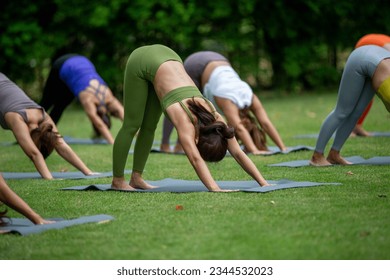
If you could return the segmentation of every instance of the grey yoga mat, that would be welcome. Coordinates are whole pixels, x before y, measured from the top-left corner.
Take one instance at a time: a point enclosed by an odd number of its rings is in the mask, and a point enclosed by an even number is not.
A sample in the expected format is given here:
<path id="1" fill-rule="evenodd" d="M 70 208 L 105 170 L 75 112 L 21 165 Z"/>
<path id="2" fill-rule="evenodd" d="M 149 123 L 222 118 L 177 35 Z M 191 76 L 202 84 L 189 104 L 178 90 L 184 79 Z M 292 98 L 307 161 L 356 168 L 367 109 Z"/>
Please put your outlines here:
<path id="1" fill-rule="evenodd" d="M 29 220 L 25 218 L 9 218 L 9 224 L 0 227 L 0 232 L 5 233 L 14 233 L 22 235 L 37 234 L 49 230 L 56 229 L 60 229 L 72 226 L 89 223 L 102 223 L 110 221 L 114 219 L 112 216 L 103 214 L 98 215 L 90 216 L 83 216 L 75 219 L 71 219 L 67 220 L 60 218 L 47 218 L 47 220 L 52 220 L 57 222 L 51 224 L 37 225 L 34 224 Z"/>
<path id="2" fill-rule="evenodd" d="M 102 144 L 106 145 L 109 144 L 106 139 L 100 138 L 79 138 L 68 136 L 63 136 L 63 138 L 67 144 L 76 144 L 89 145 Z M 157 141 L 154 141 L 154 145 L 157 145 L 161 142 Z"/>
<path id="3" fill-rule="evenodd" d="M 104 144 L 108 144 L 108 143 L 105 139 L 97 138 L 93 139 L 85 138 L 75 138 L 68 136 L 63 136 L 63 138 L 67 144 L 81 144 L 85 145 Z"/>
<path id="4" fill-rule="evenodd" d="M 237 190 L 245 192 L 261 192 L 261 193 L 284 189 L 291 188 L 310 187 L 326 185 L 340 185 L 340 183 L 326 183 L 318 182 L 300 181 L 302 182 L 283 179 L 281 180 L 268 180 L 271 186 L 261 187 L 254 181 L 217 181 L 217 183 L 221 189 L 226 189 Z M 201 181 L 166 178 L 158 181 L 147 181 L 152 185 L 156 186 L 157 188 L 149 190 L 145 190 L 127 191 L 130 192 L 144 192 L 148 193 L 153 192 L 172 192 L 176 193 L 193 192 L 204 192 L 208 191 Z M 91 185 L 77 186 L 63 188 L 60 190 L 88 191 L 90 190 L 97 191 L 119 191 L 111 188 L 110 184 L 95 184 Z"/>
<path id="5" fill-rule="evenodd" d="M 346 160 L 352 162 L 353 165 L 389 165 L 390 163 L 390 156 L 379 156 L 366 159 L 360 156 L 353 156 L 351 157 L 345 157 Z M 310 160 L 296 160 L 294 161 L 284 162 L 273 164 L 268 165 L 268 166 L 275 167 L 299 167 L 310 166 L 309 161 Z M 338 165 L 333 165 L 336 166 Z"/>
<path id="6" fill-rule="evenodd" d="M 390 132 L 368 132 L 372 135 L 369 137 L 390 137 Z M 318 134 L 314 133 L 315 134 L 307 134 L 297 135 L 293 137 L 295 138 L 318 138 Z M 359 137 L 358 135 L 357 137 Z"/>
<path id="7" fill-rule="evenodd" d="M 56 179 L 90 179 L 99 178 L 110 177 L 112 176 L 112 172 L 103 172 L 88 176 L 83 174 L 82 172 L 77 171 L 75 172 L 51 172 L 52 176 Z M 4 179 L 42 179 L 41 175 L 37 172 L 1 172 L 2 176 L 3 174 Z M 132 170 L 127 170 L 126 169 L 125 174 L 129 174 Z"/>
<path id="8" fill-rule="evenodd" d="M 91 145 L 102 144 L 107 145 L 108 143 L 105 139 L 99 138 L 94 138 L 96 139 L 90 138 L 76 138 L 69 136 L 63 136 L 64 141 L 68 144 L 72 144 Z M 1 145 L 4 146 L 16 145 L 19 144 L 15 141 L 16 142 L 2 142 Z"/>
<path id="9" fill-rule="evenodd" d="M 278 147 L 274 146 L 272 146 L 268 147 L 270 151 L 270 153 L 262 155 L 262 156 L 266 156 L 278 154 L 287 154 L 291 152 L 314 150 L 314 147 L 310 146 L 300 145 L 296 145 L 298 146 L 287 147 L 287 151 L 281 151 Z M 159 148 L 153 148 L 151 151 L 151 153 L 166 153 L 166 152 L 161 151 Z M 168 154 L 173 154 L 184 155 L 184 152 L 180 152 L 182 153 L 167 153 Z M 229 153 L 226 155 L 230 155 Z"/>

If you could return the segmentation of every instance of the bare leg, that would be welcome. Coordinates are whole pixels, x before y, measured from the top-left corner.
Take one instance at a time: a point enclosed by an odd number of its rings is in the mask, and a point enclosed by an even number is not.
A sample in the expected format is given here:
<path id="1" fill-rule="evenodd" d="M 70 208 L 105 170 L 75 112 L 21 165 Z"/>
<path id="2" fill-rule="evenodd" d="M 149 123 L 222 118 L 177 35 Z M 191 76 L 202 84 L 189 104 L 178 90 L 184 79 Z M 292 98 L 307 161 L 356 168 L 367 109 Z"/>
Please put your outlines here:
<path id="1" fill-rule="evenodd" d="M 315 151 L 312 156 L 311 160 L 310 161 L 310 165 L 315 166 L 328 166 L 332 165 L 324 156 L 324 154 L 319 152 Z"/>
<path id="2" fill-rule="evenodd" d="M 133 172 L 131 176 L 130 185 L 132 188 L 137 189 L 144 189 L 144 190 L 148 189 L 152 189 L 156 188 L 156 187 L 149 184 L 142 178 L 142 174 L 138 172 Z"/>
<path id="3" fill-rule="evenodd" d="M 331 149 L 328 155 L 327 160 L 332 164 L 348 165 L 352 164 L 352 163 L 344 159 L 344 158 L 340 156 L 340 152 L 333 149 Z"/>

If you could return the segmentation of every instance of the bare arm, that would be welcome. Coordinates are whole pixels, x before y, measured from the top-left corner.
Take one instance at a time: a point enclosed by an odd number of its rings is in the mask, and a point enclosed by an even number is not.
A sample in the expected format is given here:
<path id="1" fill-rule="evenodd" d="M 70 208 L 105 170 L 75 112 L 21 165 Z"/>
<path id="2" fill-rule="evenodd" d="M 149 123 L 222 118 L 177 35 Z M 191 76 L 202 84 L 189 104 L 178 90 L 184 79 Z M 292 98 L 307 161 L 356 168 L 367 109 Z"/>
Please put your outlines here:
<path id="1" fill-rule="evenodd" d="M 5 181 L 1 174 L 0 175 L 0 201 L 1 201 L 5 204 L 26 217 L 30 220 L 35 224 L 43 224 L 52 223 L 51 221 L 47 221 L 45 220 L 38 214 L 22 199 L 14 192 L 10 188 Z"/>
<path id="2" fill-rule="evenodd" d="M 114 139 L 110 131 L 99 116 L 98 115 L 96 109 L 96 105 L 90 102 L 82 102 L 80 98 L 81 102 L 87 115 L 90 120 L 100 133 L 103 137 L 105 139 L 106 139 L 108 143 L 112 144 L 114 143 Z"/>
<path id="3" fill-rule="evenodd" d="M 179 104 L 180 103 L 176 103 L 167 108 L 167 112 L 178 133 L 178 138 L 188 159 L 193 167 L 199 178 L 209 191 L 222 191 L 217 184 L 211 175 L 211 174 L 206 163 L 201 156 L 196 146 L 195 139 L 195 129 L 188 116 L 182 114 L 184 111 Z"/>
<path id="4" fill-rule="evenodd" d="M 228 99 L 214 96 L 215 100 L 217 104 L 223 112 L 229 125 L 233 127 L 237 136 L 242 142 L 242 143 L 250 153 L 256 154 L 260 154 L 261 152 L 256 146 L 249 132 L 243 124 L 239 115 L 239 109 L 232 101 Z"/>
<path id="5" fill-rule="evenodd" d="M 269 118 L 262 104 L 255 94 L 254 96 L 252 104 L 250 108 L 253 113 L 256 117 L 257 120 L 266 133 L 267 133 L 272 140 L 282 151 L 286 150 L 286 147 L 281 138 L 277 130 Z"/>
<path id="6" fill-rule="evenodd" d="M 78 156 L 71 148 L 63 139 L 64 138 L 59 138 L 55 146 L 55 149 L 59 155 L 72 165 L 82 172 L 83 174 L 88 175 L 92 175 L 93 173 L 84 163 Z"/>
<path id="7" fill-rule="evenodd" d="M 42 155 L 32 140 L 30 134 L 29 129 L 27 125 L 19 114 L 12 112 L 8 112 L 5 117 L 8 125 L 12 131 L 18 143 L 24 152 L 33 162 L 37 170 L 44 179 L 53 179 L 53 178 L 50 172 Z"/>
<path id="8" fill-rule="evenodd" d="M 110 112 L 111 115 L 121 120 L 122 122 L 124 119 L 124 110 L 123 106 L 119 101 L 117 98 L 113 97 L 111 102 L 108 104 L 108 108 Z"/>
<path id="9" fill-rule="evenodd" d="M 268 183 L 261 174 L 254 163 L 252 161 L 241 148 L 238 143 L 235 137 L 234 137 L 228 140 L 228 149 L 230 153 L 241 167 L 255 180 L 259 183 L 260 186 L 266 186 L 269 184 Z M 222 117 L 219 117 L 218 120 L 223 121 Z"/>
<path id="10" fill-rule="evenodd" d="M 191 126 L 177 128 L 178 133 L 178 137 L 185 153 L 190 162 L 198 176 L 202 182 L 206 187 L 210 191 L 221 191 L 221 190 L 213 178 L 209 170 L 207 165 L 201 156 L 196 146 L 195 141 L 195 131 L 191 123 Z"/>
<path id="11" fill-rule="evenodd" d="M 270 185 L 268 183 L 261 174 L 254 163 L 252 161 L 242 150 L 235 139 L 233 138 L 228 140 L 229 145 L 228 149 L 231 154 L 238 163 L 253 179 L 257 181 L 260 186 L 266 186 Z"/>

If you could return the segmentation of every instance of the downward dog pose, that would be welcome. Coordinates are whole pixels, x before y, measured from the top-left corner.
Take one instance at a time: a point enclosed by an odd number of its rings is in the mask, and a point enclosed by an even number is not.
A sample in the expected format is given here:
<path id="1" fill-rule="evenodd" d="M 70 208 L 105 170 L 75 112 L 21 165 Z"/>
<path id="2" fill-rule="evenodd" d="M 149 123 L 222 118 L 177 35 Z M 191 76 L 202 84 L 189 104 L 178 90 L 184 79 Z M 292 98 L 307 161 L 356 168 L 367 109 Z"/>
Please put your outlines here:
<path id="1" fill-rule="evenodd" d="M 123 107 L 107 85 L 97 72 L 94 66 L 86 57 L 74 54 L 67 54 L 59 58 L 53 63 L 52 68 L 45 86 L 40 104 L 50 115 L 56 125 L 66 107 L 75 99 L 78 99 L 82 105 L 93 126 L 96 136 L 102 136 L 108 143 L 113 144 L 114 139 L 110 132 L 111 124 L 110 115 L 123 121 Z"/>
<path id="2" fill-rule="evenodd" d="M 53 223 L 53 221 L 49 221 L 44 219 L 38 214 L 21 198 L 9 187 L 1 174 L 0 175 L 0 201 L 11 208 L 25 216 L 35 224 L 46 224 Z M 7 211 L 0 211 L 0 234 L 1 232 L 1 226 L 6 224 L 6 220 L 2 218 L 4 218 Z"/>
<path id="3" fill-rule="evenodd" d="M 342 147 L 352 131 L 358 119 L 373 97 L 376 92 L 382 100 L 386 108 L 390 112 L 390 52 L 384 48 L 372 45 L 358 47 L 352 52 L 347 60 L 342 76 L 339 88 L 337 102 L 335 108 L 326 118 L 321 127 L 314 152 L 311 159 L 310 164 L 317 166 L 326 166 L 332 164 L 351 164 L 339 155 Z M 335 138 L 332 146 L 327 158 L 324 157 L 324 150 L 327 144 L 334 132 L 336 132 Z"/>
<path id="4" fill-rule="evenodd" d="M 52 152 L 54 148 L 59 155 L 86 175 L 90 175 L 94 174 L 82 161 L 60 135 L 52 119 L 46 114 L 44 109 L 32 100 L 15 84 L 11 81 L 2 73 L 0 73 L 0 124 L 3 129 L 8 129 L 12 131 L 18 143 L 25 153 L 33 162 L 37 170 L 43 178 L 48 179 L 53 178 L 46 164 L 45 160 Z"/>
<path id="5" fill-rule="evenodd" d="M 246 82 L 242 81 L 225 57 L 218 53 L 210 51 L 202 51 L 191 54 L 184 62 L 185 70 L 205 97 L 212 102 L 219 112 L 225 116 L 228 124 L 232 126 L 235 130 L 237 138 L 241 141 L 245 148 L 245 152 L 256 154 L 262 154 L 268 150 L 266 143 L 266 133 L 282 151 L 287 150 L 277 130 L 269 118 L 261 102 Z M 164 119 L 163 136 L 161 149 L 165 151 L 169 151 L 169 136 L 173 128 L 168 119 Z M 175 152 L 180 149 L 177 144 Z M 251 114 L 255 117 L 254 119 Z"/>
<path id="6" fill-rule="evenodd" d="M 153 143 L 155 130 L 162 112 L 171 120 L 177 131 L 179 139 L 188 158 L 200 179 L 209 191 L 222 191 L 212 177 L 205 161 L 217 162 L 223 159 L 228 150 L 243 169 L 257 181 L 260 186 L 268 185 L 254 164 L 242 150 L 234 137 L 234 129 L 227 126 L 223 118 L 215 110 L 214 106 L 203 97 L 184 69 L 181 58 L 171 49 L 162 45 L 152 45 L 138 48 L 132 52 L 127 62 L 124 81 L 124 101 L 125 115 L 123 124 L 117 135 L 113 148 L 113 174 L 112 187 L 116 189 L 125 189 L 130 190 L 138 188 L 145 189 L 154 188 L 142 179 L 142 174 Z M 138 130 L 138 136 L 135 144 L 133 170 L 129 184 L 125 183 L 124 171 L 130 146 Z"/>
<path id="7" fill-rule="evenodd" d="M 390 51 L 390 36 L 382 34 L 368 34 L 364 36 L 356 43 L 355 48 L 356 48 L 367 45 L 376 45 L 384 48 Z M 373 103 L 373 99 L 368 105 L 359 119 L 353 131 L 353 133 L 359 136 L 370 136 L 370 133 L 366 131 L 363 127 L 363 123 L 366 117 L 370 110 Z"/>

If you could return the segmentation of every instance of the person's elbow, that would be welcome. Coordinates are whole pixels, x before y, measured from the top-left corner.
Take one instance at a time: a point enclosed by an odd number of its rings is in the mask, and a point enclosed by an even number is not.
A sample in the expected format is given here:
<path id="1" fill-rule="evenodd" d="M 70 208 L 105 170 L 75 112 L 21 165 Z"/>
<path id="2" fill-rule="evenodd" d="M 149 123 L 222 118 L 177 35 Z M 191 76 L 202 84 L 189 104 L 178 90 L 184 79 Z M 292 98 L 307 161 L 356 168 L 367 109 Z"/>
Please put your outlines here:
<path id="1" fill-rule="evenodd" d="M 43 159 L 43 156 L 39 150 L 33 150 L 26 153 L 26 154 L 31 161 L 35 163 L 36 162 L 37 162 L 42 159 Z"/>

